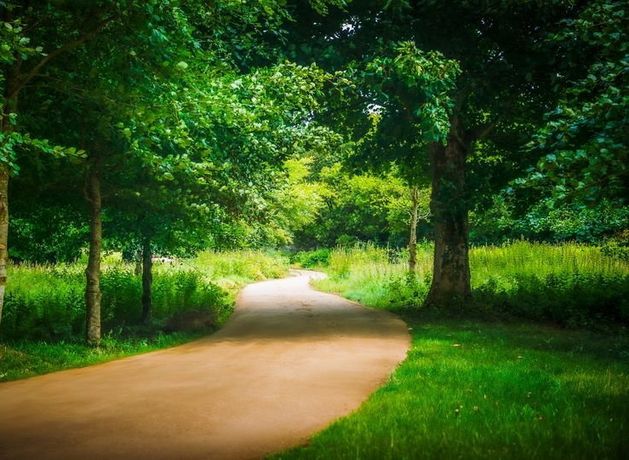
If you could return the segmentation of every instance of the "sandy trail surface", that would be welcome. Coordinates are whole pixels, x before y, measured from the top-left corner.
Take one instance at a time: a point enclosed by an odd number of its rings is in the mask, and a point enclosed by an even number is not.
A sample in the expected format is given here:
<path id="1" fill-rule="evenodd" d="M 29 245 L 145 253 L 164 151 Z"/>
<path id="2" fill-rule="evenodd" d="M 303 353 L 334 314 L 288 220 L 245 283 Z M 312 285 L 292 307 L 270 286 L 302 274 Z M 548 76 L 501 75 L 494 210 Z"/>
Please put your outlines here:
<path id="1" fill-rule="evenodd" d="M 406 354 L 410 339 L 404 322 L 389 313 L 367 309 L 336 296 L 315 291 L 309 285 L 310 278 L 321 275 L 311 272 L 295 272 L 291 277 L 248 285 L 240 294 L 234 315 L 220 331 L 206 338 L 181 346 L 85 368 L 63 371 L 19 381 L 0 384 L 0 459 L 253 459 L 301 443 L 334 420 L 354 410 L 384 381 Z"/>

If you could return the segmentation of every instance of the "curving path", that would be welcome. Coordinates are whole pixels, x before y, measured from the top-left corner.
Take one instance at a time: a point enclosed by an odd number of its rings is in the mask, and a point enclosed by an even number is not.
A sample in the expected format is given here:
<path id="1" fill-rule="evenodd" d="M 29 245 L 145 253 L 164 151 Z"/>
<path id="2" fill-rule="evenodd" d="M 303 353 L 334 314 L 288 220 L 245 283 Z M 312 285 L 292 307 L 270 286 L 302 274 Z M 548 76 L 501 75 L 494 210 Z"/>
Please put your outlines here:
<path id="1" fill-rule="evenodd" d="M 315 291 L 309 287 L 309 278 L 321 275 L 310 272 L 295 272 L 290 278 L 256 283 L 245 288 L 238 299 L 236 312 L 223 329 L 207 338 L 181 346 L 86 368 L 64 371 L 24 380 L 0 384 L 0 459 L 253 459 L 300 443 L 335 419 L 356 409 L 366 397 L 382 383 L 404 357 L 410 343 L 405 323 L 388 313 L 367 309 L 336 296 Z"/>

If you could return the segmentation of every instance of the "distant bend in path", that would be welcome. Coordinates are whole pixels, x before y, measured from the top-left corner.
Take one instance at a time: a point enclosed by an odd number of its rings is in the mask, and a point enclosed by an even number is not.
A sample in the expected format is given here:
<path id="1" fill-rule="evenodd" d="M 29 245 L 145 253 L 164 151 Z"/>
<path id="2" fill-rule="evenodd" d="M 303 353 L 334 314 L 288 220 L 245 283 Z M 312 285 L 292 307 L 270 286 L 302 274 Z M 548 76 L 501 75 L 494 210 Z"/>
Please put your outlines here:
<path id="1" fill-rule="evenodd" d="M 315 291 L 308 285 L 315 272 L 295 272 L 291 277 L 248 285 L 240 294 L 234 315 L 220 331 L 204 339 L 181 346 L 86 368 L 69 370 L 0 385 L 0 459 L 252 459 L 299 444 L 337 418 L 354 410 L 383 382 L 405 356 L 410 342 L 406 324 L 389 313 L 367 309 L 336 296 Z"/>

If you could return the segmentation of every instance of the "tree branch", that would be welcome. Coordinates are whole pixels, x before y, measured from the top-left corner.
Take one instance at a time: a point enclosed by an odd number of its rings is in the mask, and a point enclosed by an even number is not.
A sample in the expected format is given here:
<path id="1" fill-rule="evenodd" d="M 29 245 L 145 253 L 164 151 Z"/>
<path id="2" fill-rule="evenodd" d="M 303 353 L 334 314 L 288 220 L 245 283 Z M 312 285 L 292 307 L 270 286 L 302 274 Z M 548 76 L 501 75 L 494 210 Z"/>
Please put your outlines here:
<path id="1" fill-rule="evenodd" d="M 17 84 L 13 87 L 9 97 L 15 97 L 23 87 L 39 74 L 42 68 L 52 60 L 60 55 L 73 49 L 92 39 L 102 31 L 116 16 L 110 16 L 102 21 L 92 30 L 83 34 L 76 39 L 67 43 L 44 56 L 29 72 L 24 75 L 19 77 Z"/>
<path id="2" fill-rule="evenodd" d="M 475 140 L 479 140 L 483 139 L 487 136 L 495 129 L 497 125 L 496 121 L 488 123 L 486 125 L 482 126 L 475 130 L 474 129 L 473 135 Z"/>

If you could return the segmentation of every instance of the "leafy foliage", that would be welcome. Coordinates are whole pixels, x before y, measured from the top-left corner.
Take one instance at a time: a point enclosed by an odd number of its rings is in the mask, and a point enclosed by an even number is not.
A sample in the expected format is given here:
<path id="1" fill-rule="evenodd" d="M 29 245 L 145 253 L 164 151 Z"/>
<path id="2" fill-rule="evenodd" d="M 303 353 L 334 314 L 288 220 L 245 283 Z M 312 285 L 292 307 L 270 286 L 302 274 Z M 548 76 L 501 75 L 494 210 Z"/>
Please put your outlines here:
<path id="1" fill-rule="evenodd" d="M 358 241 L 371 241 L 383 244 L 389 243 L 398 246 L 405 244 L 408 239 L 408 224 L 410 216 L 410 201 L 408 188 L 403 180 L 393 171 L 382 177 L 368 173 L 356 175 L 343 170 L 341 164 L 337 163 L 322 168 L 317 177 L 310 179 L 320 185 L 323 191 L 324 203 L 316 219 L 307 227 L 296 233 L 296 242 L 299 247 L 331 246 L 352 244 Z"/>
<path id="2" fill-rule="evenodd" d="M 629 115 L 629 95 L 626 90 L 628 85 L 629 63 L 627 56 L 629 49 L 629 39 L 626 26 L 626 4 L 614 1 L 597 1 L 592 3 L 575 18 L 563 21 L 563 28 L 558 32 L 549 36 L 547 41 L 558 44 L 561 53 L 557 58 L 563 60 L 564 69 L 556 84 L 561 88 L 558 105 L 547 114 L 547 121 L 532 140 L 531 147 L 547 153 L 540 161 L 527 180 L 533 183 L 526 186 L 547 188 L 553 201 L 559 204 L 565 202 L 572 203 L 578 201 L 590 206 L 603 199 L 623 204 L 628 192 L 627 157 L 628 140 L 626 126 Z M 585 66 L 578 65 L 584 58 L 589 59 Z"/>

